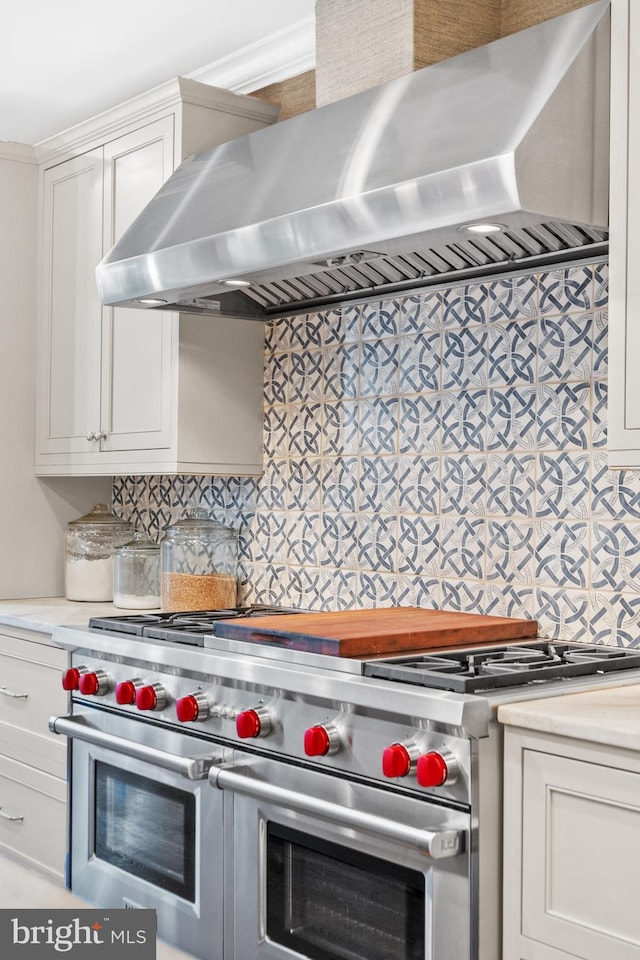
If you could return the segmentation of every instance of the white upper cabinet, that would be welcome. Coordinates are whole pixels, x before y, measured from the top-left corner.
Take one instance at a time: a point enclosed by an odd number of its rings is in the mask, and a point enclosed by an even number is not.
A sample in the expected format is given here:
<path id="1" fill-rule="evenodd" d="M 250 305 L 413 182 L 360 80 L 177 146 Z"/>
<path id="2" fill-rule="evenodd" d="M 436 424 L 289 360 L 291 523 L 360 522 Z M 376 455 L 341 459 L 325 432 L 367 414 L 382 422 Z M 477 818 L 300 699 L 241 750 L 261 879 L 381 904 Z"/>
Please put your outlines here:
<path id="1" fill-rule="evenodd" d="M 640 122 L 640 9 L 630 0 L 612 0 L 611 125 L 611 196 L 609 330 L 608 442 L 610 467 L 640 467 Z"/>
<path id="2" fill-rule="evenodd" d="M 36 473 L 40 475 L 167 473 L 260 473 L 262 463 L 263 324 L 235 319 L 180 316 L 176 313 L 102 307 L 96 294 L 95 267 L 185 156 L 273 122 L 276 109 L 249 98 L 181 79 L 41 145 L 41 251 L 36 442 Z"/>

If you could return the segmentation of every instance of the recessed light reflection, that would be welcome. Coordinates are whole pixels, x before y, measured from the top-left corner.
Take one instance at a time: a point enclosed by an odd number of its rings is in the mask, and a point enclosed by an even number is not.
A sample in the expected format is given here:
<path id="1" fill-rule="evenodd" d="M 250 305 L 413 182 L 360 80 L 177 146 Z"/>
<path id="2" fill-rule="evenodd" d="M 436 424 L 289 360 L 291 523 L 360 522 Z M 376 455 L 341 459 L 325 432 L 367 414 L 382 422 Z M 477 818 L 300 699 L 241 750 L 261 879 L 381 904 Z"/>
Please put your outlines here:
<path id="1" fill-rule="evenodd" d="M 504 225 L 494 222 L 479 222 L 464 225 L 458 228 L 462 232 L 484 235 L 500 232 L 504 229 Z"/>
<path id="2" fill-rule="evenodd" d="M 247 287 L 251 285 L 251 282 L 246 280 L 240 279 L 228 279 L 224 280 L 219 281 L 225 285 L 239 287 Z"/>
<path id="3" fill-rule="evenodd" d="M 158 306 L 167 304 L 169 302 L 167 300 L 156 298 L 139 298 L 136 302 L 143 305 L 150 306 Z"/>

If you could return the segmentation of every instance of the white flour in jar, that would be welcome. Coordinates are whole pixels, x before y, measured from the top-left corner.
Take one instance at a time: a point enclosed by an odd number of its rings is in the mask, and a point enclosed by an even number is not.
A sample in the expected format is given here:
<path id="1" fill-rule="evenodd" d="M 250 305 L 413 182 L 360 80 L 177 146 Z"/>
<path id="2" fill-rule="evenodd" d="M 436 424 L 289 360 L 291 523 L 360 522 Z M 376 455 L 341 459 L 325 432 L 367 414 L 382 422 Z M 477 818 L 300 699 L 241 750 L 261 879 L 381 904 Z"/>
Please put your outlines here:
<path id="1" fill-rule="evenodd" d="M 111 557 L 95 559 L 72 558 L 68 556 L 66 564 L 65 587 L 65 595 L 67 599 L 83 601 L 111 601 L 113 597 L 113 563 Z"/>

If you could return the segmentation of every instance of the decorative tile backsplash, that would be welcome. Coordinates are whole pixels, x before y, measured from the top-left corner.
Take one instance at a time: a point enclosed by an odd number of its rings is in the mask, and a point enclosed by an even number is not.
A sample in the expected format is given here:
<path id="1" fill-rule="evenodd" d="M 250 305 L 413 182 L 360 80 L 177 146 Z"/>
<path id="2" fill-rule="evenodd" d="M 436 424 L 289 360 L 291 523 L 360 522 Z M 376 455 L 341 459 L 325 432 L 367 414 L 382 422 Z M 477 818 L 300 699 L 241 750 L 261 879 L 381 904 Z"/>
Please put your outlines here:
<path id="1" fill-rule="evenodd" d="M 114 479 L 114 507 L 157 538 L 164 524 L 183 515 L 189 506 L 207 506 L 216 519 L 239 529 L 242 598 L 322 609 L 405 604 L 538 618 L 544 636 L 627 645 L 640 644 L 640 471 L 609 472 L 606 457 L 607 325 L 607 264 L 598 263 L 416 293 L 272 322 L 266 329 L 265 362 L 264 474 L 261 478 L 131 477 Z"/>

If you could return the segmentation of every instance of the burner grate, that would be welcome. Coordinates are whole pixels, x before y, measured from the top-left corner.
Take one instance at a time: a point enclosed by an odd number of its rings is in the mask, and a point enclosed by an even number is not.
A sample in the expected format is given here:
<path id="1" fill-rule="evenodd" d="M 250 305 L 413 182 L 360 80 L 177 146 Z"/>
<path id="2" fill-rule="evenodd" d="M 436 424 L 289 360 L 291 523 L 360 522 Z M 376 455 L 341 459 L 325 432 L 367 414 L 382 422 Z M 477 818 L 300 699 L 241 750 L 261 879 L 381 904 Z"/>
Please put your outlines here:
<path id="1" fill-rule="evenodd" d="M 90 618 L 89 625 L 91 629 L 122 633 L 143 639 L 180 643 L 196 646 L 204 646 L 204 636 L 211 634 L 215 622 L 222 619 L 226 620 L 285 613 L 294 613 L 299 611 L 277 606 L 255 604 L 224 609 L 170 612 Z"/>
<path id="2" fill-rule="evenodd" d="M 463 693 L 483 692 L 532 683 L 540 683 L 640 667 L 640 651 L 632 649 L 557 643 L 547 641 L 520 646 L 511 645 L 490 649 L 464 650 L 368 662 L 364 667 L 363 675 Z"/>

